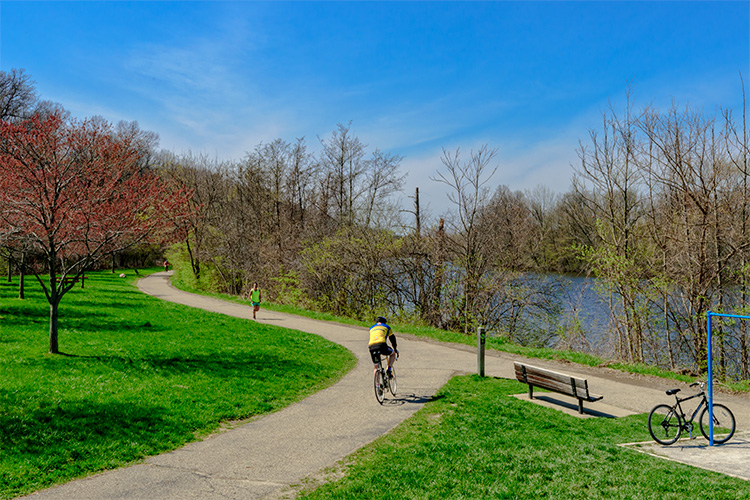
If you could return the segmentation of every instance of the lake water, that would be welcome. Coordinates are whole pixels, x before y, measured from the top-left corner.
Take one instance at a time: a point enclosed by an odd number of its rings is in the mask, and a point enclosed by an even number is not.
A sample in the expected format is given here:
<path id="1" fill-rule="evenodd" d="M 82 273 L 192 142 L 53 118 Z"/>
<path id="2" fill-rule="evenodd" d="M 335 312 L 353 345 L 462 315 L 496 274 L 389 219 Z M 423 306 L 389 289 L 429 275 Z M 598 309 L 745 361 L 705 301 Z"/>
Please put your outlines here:
<path id="1" fill-rule="evenodd" d="M 576 351 L 595 354 L 607 358 L 615 357 L 616 334 L 612 332 L 609 306 L 607 301 L 596 289 L 597 279 L 582 276 L 546 274 L 546 279 L 557 279 L 563 283 L 560 299 L 564 310 L 552 328 L 562 325 L 567 332 L 575 332 L 576 317 L 582 333 L 564 338 L 556 337 L 549 342 L 549 347 L 569 348 Z M 720 344 L 718 334 L 714 333 L 713 351 L 718 373 L 734 379 L 742 376 L 745 371 L 741 366 L 743 355 L 740 341 L 750 337 L 750 321 L 745 322 L 728 320 L 720 326 L 722 340 Z M 695 350 L 688 329 L 680 333 L 675 325 L 670 323 L 669 333 L 672 344 L 674 362 L 677 366 L 698 370 Z M 663 326 L 652 324 L 647 326 L 656 329 L 649 341 L 648 332 L 644 332 L 644 361 L 665 368 L 669 366 L 668 350 Z M 718 323 L 714 323 L 714 332 L 718 331 Z M 723 364 L 718 368 L 719 359 Z M 659 313 L 657 322 L 662 318 Z"/>
<path id="2" fill-rule="evenodd" d="M 608 356 L 613 353 L 610 331 L 609 306 L 596 291 L 596 280 L 585 276 L 554 274 L 542 274 L 530 273 L 517 277 L 510 286 L 512 290 L 516 309 L 506 309 L 503 317 L 499 319 L 498 331 L 509 332 L 512 341 L 527 345 L 544 345 L 548 347 L 559 347 Z M 560 308 L 559 316 L 548 317 L 545 307 L 549 306 L 548 300 L 555 300 Z M 529 290 L 538 290 L 543 291 L 540 296 L 529 295 Z M 506 295 L 497 299 L 509 303 Z M 538 306 L 540 301 L 547 306 Z M 489 335 L 496 334 L 490 330 Z"/>
<path id="3" fill-rule="evenodd" d="M 583 332 L 591 346 L 592 351 L 603 354 L 607 351 L 611 351 L 612 347 L 609 345 L 610 315 L 609 305 L 595 289 L 596 282 L 594 278 L 572 275 L 558 275 L 557 277 L 566 283 L 563 301 L 563 313 L 561 319 L 564 323 L 570 323 L 574 318 L 578 319 Z"/>

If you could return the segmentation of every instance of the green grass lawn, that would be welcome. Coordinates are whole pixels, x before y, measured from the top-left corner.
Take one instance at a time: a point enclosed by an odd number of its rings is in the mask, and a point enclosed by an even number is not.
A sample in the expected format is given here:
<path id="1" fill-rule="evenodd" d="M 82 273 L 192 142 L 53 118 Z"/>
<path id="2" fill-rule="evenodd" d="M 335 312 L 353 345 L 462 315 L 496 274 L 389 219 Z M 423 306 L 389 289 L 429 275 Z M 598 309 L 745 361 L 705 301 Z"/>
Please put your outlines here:
<path id="1" fill-rule="evenodd" d="M 339 469 L 329 471 L 333 481 L 304 485 L 300 497 L 307 500 L 327 499 L 405 499 L 613 499 L 750 499 L 750 484 L 742 480 L 645 455 L 616 445 L 620 443 L 650 440 L 646 426 L 646 414 L 617 419 L 598 418 L 581 419 L 509 396 L 527 392 L 527 386 L 516 381 L 466 376 L 454 378 L 418 413 L 393 431 L 350 456 Z"/>
<path id="2" fill-rule="evenodd" d="M 334 383 L 357 363 L 350 351 L 317 336 L 167 303 L 140 293 L 134 285 L 134 276 L 120 278 L 110 272 L 90 273 L 84 291 L 77 287 L 64 297 L 60 309 L 60 349 L 65 355 L 48 355 L 48 304 L 35 280 L 27 279 L 27 299 L 17 299 L 17 283 L 0 283 L 0 498 L 10 498 L 102 470 L 114 468 L 182 446 L 235 421 L 275 411 Z"/>

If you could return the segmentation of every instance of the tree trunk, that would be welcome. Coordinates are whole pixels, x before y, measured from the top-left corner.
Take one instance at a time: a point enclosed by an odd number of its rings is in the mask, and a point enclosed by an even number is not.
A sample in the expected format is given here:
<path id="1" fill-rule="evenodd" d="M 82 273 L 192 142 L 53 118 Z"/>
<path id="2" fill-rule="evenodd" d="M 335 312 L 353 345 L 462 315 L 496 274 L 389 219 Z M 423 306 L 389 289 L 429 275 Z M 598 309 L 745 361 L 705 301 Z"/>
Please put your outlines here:
<path id="1" fill-rule="evenodd" d="M 59 354 L 58 337 L 58 315 L 60 298 L 57 277 L 57 255 L 53 250 L 49 255 L 48 259 L 49 279 L 49 290 L 48 301 L 50 305 L 49 345 L 49 354 Z"/>
<path id="2" fill-rule="evenodd" d="M 26 253 L 22 251 L 21 256 L 21 260 L 19 270 L 19 299 L 25 299 L 25 288 L 24 290 L 25 284 L 24 278 L 26 258 Z"/>
<path id="3" fill-rule="evenodd" d="M 417 280 L 418 296 L 416 297 L 421 319 L 427 319 L 430 315 L 428 301 L 428 294 L 426 290 L 426 282 L 424 274 L 424 266 L 425 258 L 422 241 L 421 232 L 421 220 L 419 194 L 419 189 L 417 186 L 415 194 L 415 209 L 416 227 L 415 231 L 417 262 L 416 270 L 417 274 Z"/>
<path id="4" fill-rule="evenodd" d="M 58 335 L 58 318 L 59 302 L 57 299 L 57 292 L 53 291 L 54 298 L 50 302 L 50 319 L 49 342 L 49 354 L 59 354 Z"/>
<path id="5" fill-rule="evenodd" d="M 192 270 L 196 281 L 200 281 L 200 263 L 193 253 L 192 248 L 189 241 L 189 236 L 185 239 L 186 247 L 190 261 Z"/>
<path id="6" fill-rule="evenodd" d="M 430 323 L 437 328 L 442 328 L 442 288 L 444 283 L 445 241 L 444 219 L 440 218 L 437 235 L 437 239 L 435 261 L 436 268 L 433 286 L 431 313 L 433 315 Z"/>

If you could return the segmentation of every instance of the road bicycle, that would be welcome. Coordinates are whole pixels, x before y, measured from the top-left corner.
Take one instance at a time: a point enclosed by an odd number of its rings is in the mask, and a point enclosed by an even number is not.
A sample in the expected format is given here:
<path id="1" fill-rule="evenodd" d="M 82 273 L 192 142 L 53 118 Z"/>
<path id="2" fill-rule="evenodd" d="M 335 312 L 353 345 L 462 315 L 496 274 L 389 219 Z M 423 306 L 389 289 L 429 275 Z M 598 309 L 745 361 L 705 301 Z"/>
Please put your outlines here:
<path id="1" fill-rule="evenodd" d="M 386 390 L 389 390 L 394 397 L 396 396 L 397 388 L 397 381 L 395 369 L 392 365 L 389 375 L 386 369 L 383 365 L 381 356 L 378 352 L 378 368 L 374 374 L 374 388 L 377 401 L 382 405 L 385 397 Z M 396 351 L 396 361 L 398 358 L 398 351 Z"/>
<path id="2" fill-rule="evenodd" d="M 676 395 L 681 389 L 671 389 L 666 391 L 666 395 L 675 395 L 676 404 L 670 406 L 662 403 L 653 408 L 648 417 L 648 425 L 649 431 L 654 440 L 663 445 L 670 445 L 677 441 L 683 431 L 688 431 L 693 440 L 693 421 L 700 411 L 699 424 L 701 432 L 705 438 L 709 440 L 709 417 L 707 397 L 704 388 L 705 382 L 695 382 L 689 387 L 700 386 L 700 393 L 684 398 L 680 398 Z M 717 444 L 725 443 L 732 437 L 735 431 L 735 417 L 725 405 L 713 403 L 713 424 L 714 432 L 713 441 Z M 682 408 L 681 403 L 698 397 L 702 398 L 699 404 L 688 421 Z"/>

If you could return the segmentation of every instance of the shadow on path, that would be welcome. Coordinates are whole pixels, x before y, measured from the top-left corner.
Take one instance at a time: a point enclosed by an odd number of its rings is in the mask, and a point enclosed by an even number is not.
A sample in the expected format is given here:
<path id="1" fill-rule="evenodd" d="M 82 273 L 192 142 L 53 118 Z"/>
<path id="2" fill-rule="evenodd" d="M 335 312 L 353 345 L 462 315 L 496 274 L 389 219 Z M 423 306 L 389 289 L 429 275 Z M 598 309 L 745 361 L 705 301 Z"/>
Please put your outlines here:
<path id="1" fill-rule="evenodd" d="M 413 394 L 398 394 L 394 399 L 386 398 L 383 403 L 383 406 L 397 406 L 411 404 L 423 405 L 430 402 L 444 398 L 441 396 L 419 395 L 411 393 Z"/>

